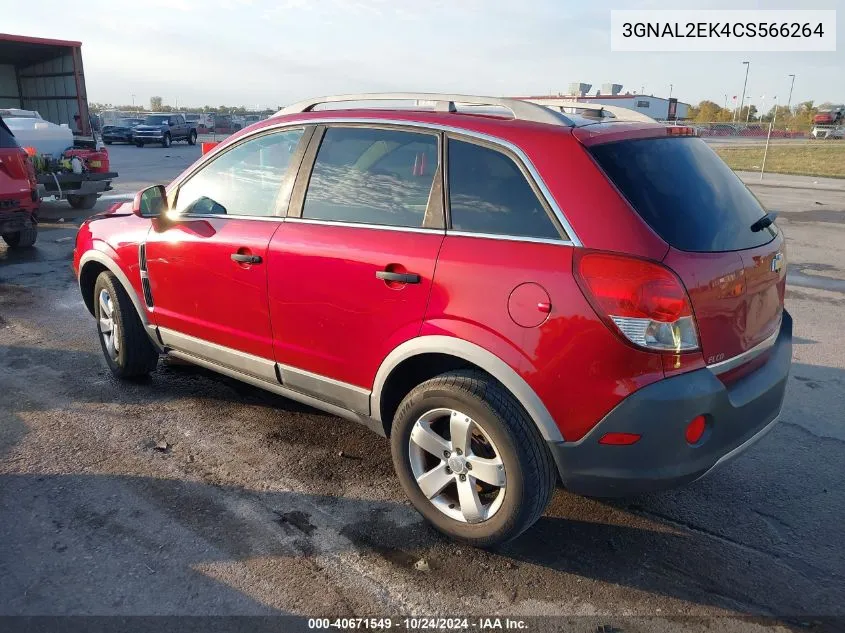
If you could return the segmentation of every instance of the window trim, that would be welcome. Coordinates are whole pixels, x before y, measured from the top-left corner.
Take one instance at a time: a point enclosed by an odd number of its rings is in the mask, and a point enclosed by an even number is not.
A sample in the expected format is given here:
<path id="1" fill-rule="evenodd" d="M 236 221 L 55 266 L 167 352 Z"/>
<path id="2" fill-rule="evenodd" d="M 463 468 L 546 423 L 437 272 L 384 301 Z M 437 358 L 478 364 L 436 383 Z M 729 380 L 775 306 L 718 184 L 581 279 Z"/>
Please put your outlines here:
<path id="1" fill-rule="evenodd" d="M 453 140 L 477 146 L 497 152 L 513 162 L 543 208 L 553 227 L 557 231 L 559 239 L 492 233 L 487 233 L 479 231 L 465 231 L 452 229 L 451 204 L 448 190 L 445 201 L 448 233 L 454 235 L 487 237 L 511 240 L 540 241 L 544 243 L 572 242 L 569 236 L 528 170 L 519 158 L 512 152 L 494 143 L 462 134 L 449 132 L 445 135 L 447 140 L 445 152 L 447 161 L 449 153 L 448 143 Z M 448 188 L 450 185 L 450 179 L 447 162 L 445 172 L 445 179 Z"/>
<path id="2" fill-rule="evenodd" d="M 508 149 L 515 154 L 531 175 L 531 180 L 542 193 L 542 199 L 550 206 L 569 239 L 554 243 L 558 245 L 583 247 L 583 244 L 563 211 L 553 196 L 533 163 L 524 151 L 511 141 L 487 134 L 440 123 L 405 120 L 398 122 L 392 119 L 376 118 L 352 118 L 326 111 L 326 116 L 314 117 L 303 120 L 285 120 L 270 124 L 234 142 L 239 143 L 263 134 L 290 129 L 305 128 L 306 134 L 317 127 L 329 124 L 357 124 L 393 126 L 397 125 L 414 129 L 424 129 L 441 133 L 452 133 L 470 138 L 487 141 L 495 147 Z M 168 200 L 170 200 L 170 190 L 177 191 L 181 184 L 209 162 L 216 159 L 216 153 L 212 153 L 209 159 L 201 162 L 190 172 L 183 177 L 172 182 L 168 189 Z M 517 236 L 509 236 L 515 241 L 520 241 L 525 239 Z M 229 147 L 221 147 L 221 153 L 227 151 Z M 256 216 L 237 216 L 243 218 L 251 218 Z M 501 239 L 503 236 L 489 236 Z M 444 185 L 444 196 L 447 189 Z"/>
<path id="3" fill-rule="evenodd" d="M 215 154 L 205 161 L 201 161 L 192 171 L 174 183 L 172 198 L 168 191 L 168 216 L 175 220 L 201 218 L 209 219 L 213 218 L 222 219 L 271 220 L 276 221 L 283 220 L 287 209 L 292 201 L 293 187 L 288 198 L 287 207 L 280 198 L 282 192 L 293 180 L 298 172 L 307 148 L 314 132 L 315 125 L 300 125 L 268 128 L 240 139 L 220 152 Z M 302 129 L 303 133 L 292 156 L 285 173 L 280 181 L 275 201 L 272 215 L 210 214 L 194 214 L 180 213 L 172 210 L 178 200 L 178 196 L 183 186 L 201 172 L 223 156 L 251 141 L 267 136 L 289 132 L 298 129 Z"/>
<path id="4" fill-rule="evenodd" d="M 443 134 L 438 130 L 426 127 L 387 122 L 372 123 L 352 121 L 343 121 L 318 125 L 301 165 L 293 189 L 287 215 L 288 219 L 301 220 L 328 226 L 354 226 L 360 228 L 407 230 L 414 232 L 444 232 L 446 225 L 444 186 L 445 174 L 442 163 L 444 141 Z M 431 188 L 429 194 L 428 205 L 435 205 L 431 209 L 427 207 L 424 213 L 424 222 L 426 217 L 433 217 L 437 225 L 427 226 L 409 227 L 380 224 L 371 224 L 359 222 L 345 222 L 303 217 L 305 199 L 318 154 L 326 133 L 329 128 L 359 128 L 392 131 L 402 131 L 414 134 L 433 136 L 437 142 L 438 164 L 434 171 Z"/>

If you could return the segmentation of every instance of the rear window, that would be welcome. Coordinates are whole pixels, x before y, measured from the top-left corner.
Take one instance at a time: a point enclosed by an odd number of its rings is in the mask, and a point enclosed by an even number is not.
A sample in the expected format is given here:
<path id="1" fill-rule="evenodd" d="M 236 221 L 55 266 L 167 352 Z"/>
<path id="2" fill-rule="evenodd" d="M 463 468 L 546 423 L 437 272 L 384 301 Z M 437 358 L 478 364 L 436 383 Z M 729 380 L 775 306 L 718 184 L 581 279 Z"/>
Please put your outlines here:
<path id="1" fill-rule="evenodd" d="M 756 198 L 718 156 L 700 138 L 660 138 L 623 141 L 594 146 L 589 149 L 601 167 L 626 197 L 637 212 L 667 243 L 680 250 L 699 252 L 731 251 L 752 248 L 769 242 L 777 234 L 773 226 L 754 233 L 749 227 L 766 213 Z"/>
<path id="2" fill-rule="evenodd" d="M 0 149 L 17 148 L 19 146 L 13 134 L 0 116 Z"/>

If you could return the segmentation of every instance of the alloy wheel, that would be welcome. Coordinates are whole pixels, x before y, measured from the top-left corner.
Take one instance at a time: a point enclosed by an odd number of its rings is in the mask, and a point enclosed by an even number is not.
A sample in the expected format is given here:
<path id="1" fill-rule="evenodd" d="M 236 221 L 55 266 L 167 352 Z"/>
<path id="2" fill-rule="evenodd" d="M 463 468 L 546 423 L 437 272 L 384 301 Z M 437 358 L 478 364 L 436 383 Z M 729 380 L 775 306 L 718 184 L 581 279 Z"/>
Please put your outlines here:
<path id="1" fill-rule="evenodd" d="M 478 523 L 490 519 L 500 508 L 504 500 L 506 485 L 506 474 L 500 451 L 479 423 L 460 411 L 447 408 L 437 408 L 424 413 L 415 423 L 409 438 L 409 456 L 412 472 L 421 491 L 437 509 L 454 520 L 467 523 Z"/>
<path id="2" fill-rule="evenodd" d="M 102 289 L 99 294 L 99 330 L 107 351 L 112 360 L 116 361 L 119 354 L 120 344 L 118 324 L 114 316 L 115 305 L 109 293 L 106 289 Z"/>

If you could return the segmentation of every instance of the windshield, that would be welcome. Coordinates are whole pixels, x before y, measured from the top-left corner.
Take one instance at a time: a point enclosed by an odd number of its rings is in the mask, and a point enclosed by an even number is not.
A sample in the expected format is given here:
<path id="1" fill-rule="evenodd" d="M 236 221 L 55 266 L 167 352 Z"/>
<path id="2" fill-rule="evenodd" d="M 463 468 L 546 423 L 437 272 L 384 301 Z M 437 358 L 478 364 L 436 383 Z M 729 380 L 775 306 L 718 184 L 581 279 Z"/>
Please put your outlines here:
<path id="1" fill-rule="evenodd" d="M 119 124 L 122 126 L 132 126 L 137 125 L 143 122 L 143 119 L 131 118 L 126 119 L 122 119 Z"/>
<path id="2" fill-rule="evenodd" d="M 169 115 L 153 115 L 148 117 L 143 121 L 147 125 L 160 125 L 168 122 L 169 118 Z"/>

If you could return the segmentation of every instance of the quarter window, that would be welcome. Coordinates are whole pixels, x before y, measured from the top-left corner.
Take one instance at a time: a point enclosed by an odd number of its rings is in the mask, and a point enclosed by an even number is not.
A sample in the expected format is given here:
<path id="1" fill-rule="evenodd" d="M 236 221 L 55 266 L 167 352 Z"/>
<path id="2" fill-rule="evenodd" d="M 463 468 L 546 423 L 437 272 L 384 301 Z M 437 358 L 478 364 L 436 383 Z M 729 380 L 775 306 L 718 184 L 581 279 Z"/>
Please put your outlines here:
<path id="1" fill-rule="evenodd" d="M 560 239 L 560 234 L 537 196 L 520 169 L 512 159 L 501 152 L 476 144 L 450 139 L 448 145 L 449 197 L 452 229 L 461 231 L 485 234 L 554 239 Z"/>
<path id="2" fill-rule="evenodd" d="M 244 142 L 215 159 L 180 186 L 174 210 L 179 213 L 260 216 L 275 216 L 277 203 L 285 205 L 290 197 L 291 179 L 285 177 L 293 154 L 303 133 L 302 128 L 266 135 Z"/>
<path id="3" fill-rule="evenodd" d="M 437 205 L 428 205 L 438 164 L 437 135 L 393 130 L 352 127 L 330 127 L 326 131 L 317 154 L 305 198 L 302 214 L 303 218 L 332 221 L 404 227 L 432 226 L 431 218 L 426 219 L 426 211 Z"/>

